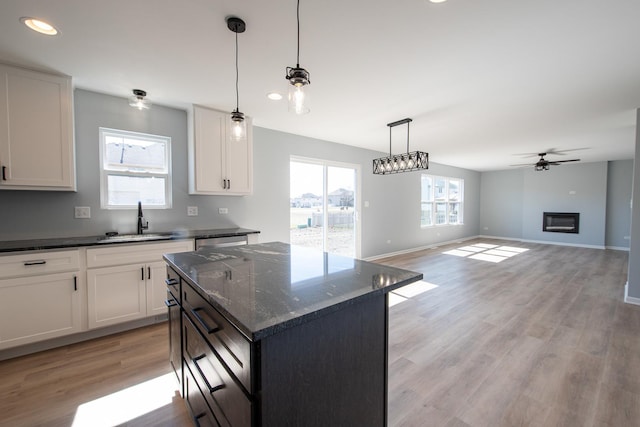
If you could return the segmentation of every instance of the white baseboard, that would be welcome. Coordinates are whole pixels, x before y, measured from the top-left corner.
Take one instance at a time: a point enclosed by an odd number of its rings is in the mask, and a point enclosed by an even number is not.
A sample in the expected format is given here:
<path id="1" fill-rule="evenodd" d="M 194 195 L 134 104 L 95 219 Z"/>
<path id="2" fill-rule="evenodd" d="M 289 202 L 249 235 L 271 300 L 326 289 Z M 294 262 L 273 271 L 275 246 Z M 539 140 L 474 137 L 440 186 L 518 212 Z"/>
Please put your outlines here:
<path id="1" fill-rule="evenodd" d="M 628 294 L 628 281 L 625 285 L 625 291 L 624 302 L 630 304 L 636 305 L 640 305 L 640 298 L 633 297 L 629 297 Z"/>
<path id="2" fill-rule="evenodd" d="M 604 247 L 609 250 L 614 250 L 625 251 L 629 252 L 630 250 L 630 248 L 629 247 L 625 247 L 609 246 Z"/>
<path id="3" fill-rule="evenodd" d="M 392 252 L 373 256 L 362 259 L 368 261 L 373 261 L 384 258 L 410 253 L 422 250 L 432 249 L 441 246 L 454 243 L 459 243 L 477 238 L 479 236 L 473 236 L 469 237 L 465 237 L 449 241 L 439 242 L 424 246 L 412 248 L 404 250 Z"/>
<path id="4" fill-rule="evenodd" d="M 441 246 L 479 238 L 486 239 L 513 241 L 528 243 L 554 245 L 558 246 L 579 247 L 584 248 L 605 250 L 605 249 L 629 251 L 629 248 L 621 247 L 609 247 L 597 245 L 576 244 L 559 242 L 545 241 L 532 240 L 517 238 L 486 235 L 478 235 L 447 241 L 439 242 L 424 246 L 377 255 L 365 258 L 362 259 L 368 261 L 373 261 L 384 258 L 411 253 L 422 250 L 431 249 Z"/>
<path id="5" fill-rule="evenodd" d="M 574 244 L 572 243 L 559 242 L 549 241 L 533 240 L 517 238 L 502 237 L 498 236 L 480 235 L 479 238 L 495 239 L 500 240 L 505 240 L 518 241 L 528 243 L 544 244 L 553 245 L 574 247 L 578 247 L 596 249 L 607 249 L 607 247 L 599 245 Z M 621 247 L 619 250 L 623 250 Z"/>
<path id="6" fill-rule="evenodd" d="M 478 235 L 477 238 L 481 238 L 498 240 L 517 241 L 523 241 L 523 240 L 519 238 L 503 237 L 488 235 Z"/>

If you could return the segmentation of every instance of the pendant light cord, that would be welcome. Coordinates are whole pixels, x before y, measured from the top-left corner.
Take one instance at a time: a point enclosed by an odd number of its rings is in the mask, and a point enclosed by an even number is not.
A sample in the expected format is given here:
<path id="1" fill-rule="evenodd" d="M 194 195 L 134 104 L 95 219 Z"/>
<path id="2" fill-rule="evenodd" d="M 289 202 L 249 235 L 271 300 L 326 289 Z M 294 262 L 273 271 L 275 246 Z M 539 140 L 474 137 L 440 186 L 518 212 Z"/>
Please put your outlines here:
<path id="1" fill-rule="evenodd" d="M 300 42 L 300 16 L 299 12 L 300 4 L 300 0 L 297 0 L 297 63 L 296 68 L 300 68 L 299 64 Z"/>
<path id="2" fill-rule="evenodd" d="M 235 60 L 236 64 L 236 111 L 239 111 L 239 76 L 238 55 L 238 34 L 236 31 L 235 35 L 236 49 L 235 55 L 236 54 Z"/>

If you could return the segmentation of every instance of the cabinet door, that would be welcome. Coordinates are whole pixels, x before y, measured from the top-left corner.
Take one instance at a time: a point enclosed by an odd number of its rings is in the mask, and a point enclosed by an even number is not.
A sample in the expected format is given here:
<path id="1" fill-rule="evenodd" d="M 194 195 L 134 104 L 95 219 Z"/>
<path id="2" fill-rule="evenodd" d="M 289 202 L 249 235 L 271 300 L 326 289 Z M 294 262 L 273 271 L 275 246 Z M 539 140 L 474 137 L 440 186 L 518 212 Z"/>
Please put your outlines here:
<path id="1" fill-rule="evenodd" d="M 0 280 L 0 349 L 16 346 L 78 332 L 82 329 L 80 311 L 81 302 L 78 279 L 75 272 L 70 272 L 11 279 Z"/>
<path id="2" fill-rule="evenodd" d="M 192 163 L 193 185 L 192 193 L 224 193 L 223 181 L 225 177 L 224 162 L 224 144 L 226 137 L 225 125 L 227 117 L 224 113 L 202 107 L 194 106 L 194 113 L 193 120 L 194 132 L 190 155 Z"/>
<path id="3" fill-rule="evenodd" d="M 0 177 L 0 189 L 67 190 L 75 190 L 75 168 L 73 143 L 72 100 L 71 78 L 57 76 L 0 65 L 1 88 L 0 93 L 0 160 L 4 175 Z"/>
<path id="4" fill-rule="evenodd" d="M 163 261 L 151 263 L 146 265 L 147 279 L 146 285 L 147 305 L 147 316 L 158 315 L 165 315 L 167 312 L 167 307 L 165 303 L 167 295 L 167 286 L 165 280 L 167 277 L 167 264 Z"/>
<path id="5" fill-rule="evenodd" d="M 228 180 L 228 186 L 227 193 L 230 195 L 246 195 L 252 193 L 252 173 L 253 169 L 252 160 L 252 127 L 250 118 L 246 118 L 247 122 L 247 138 L 242 141 L 226 141 L 226 176 Z"/>
<path id="6" fill-rule="evenodd" d="M 115 324 L 146 317 L 146 291 L 145 286 L 146 268 L 145 264 L 136 264 L 123 266 L 91 269 L 87 270 L 88 300 L 88 325 L 90 329 Z"/>

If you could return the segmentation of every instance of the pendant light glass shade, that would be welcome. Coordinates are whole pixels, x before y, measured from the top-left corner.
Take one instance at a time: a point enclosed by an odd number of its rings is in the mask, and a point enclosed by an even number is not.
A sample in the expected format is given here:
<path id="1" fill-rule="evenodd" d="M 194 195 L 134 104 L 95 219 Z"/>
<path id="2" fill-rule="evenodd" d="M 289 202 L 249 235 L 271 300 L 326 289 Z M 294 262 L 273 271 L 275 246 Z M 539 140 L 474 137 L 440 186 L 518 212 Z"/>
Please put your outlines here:
<path id="1" fill-rule="evenodd" d="M 227 20 L 227 25 L 230 30 L 235 33 L 235 50 L 236 84 L 236 109 L 230 114 L 229 119 L 230 139 L 233 141 L 240 141 L 246 138 L 247 133 L 246 128 L 245 114 L 239 111 L 239 86 L 238 47 L 238 33 L 244 32 L 246 28 L 246 24 L 242 19 L 235 17 L 229 17 Z"/>
<path id="2" fill-rule="evenodd" d="M 230 133 L 230 137 L 232 141 L 239 141 L 243 140 L 246 136 L 246 121 L 243 113 L 236 110 L 234 110 L 229 117 L 230 127 L 231 131 Z"/>
<path id="3" fill-rule="evenodd" d="M 290 83 L 288 94 L 288 106 L 290 112 L 300 115 L 311 112 L 308 106 L 309 98 L 308 88 L 310 84 L 309 77 L 309 73 L 305 70 L 301 68 L 288 68 L 288 79 Z"/>
<path id="4" fill-rule="evenodd" d="M 147 94 L 144 90 L 134 89 L 133 94 L 129 99 L 129 105 L 140 110 L 147 109 L 151 108 L 151 103 L 147 100 L 145 98 Z"/>

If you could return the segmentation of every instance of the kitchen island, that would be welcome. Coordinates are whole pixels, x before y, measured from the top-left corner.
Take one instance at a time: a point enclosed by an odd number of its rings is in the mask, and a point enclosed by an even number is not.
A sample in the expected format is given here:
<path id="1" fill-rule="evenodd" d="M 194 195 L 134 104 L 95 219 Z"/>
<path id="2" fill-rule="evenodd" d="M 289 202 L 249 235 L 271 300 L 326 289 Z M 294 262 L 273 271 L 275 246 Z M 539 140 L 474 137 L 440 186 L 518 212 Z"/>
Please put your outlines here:
<path id="1" fill-rule="evenodd" d="M 348 425 L 385 426 L 387 416 L 387 394 L 388 292 L 421 279 L 422 274 L 276 242 L 228 248 L 202 248 L 198 251 L 164 255 L 168 265 L 172 361 L 183 387 L 183 393 L 197 425 L 266 426 L 303 425 L 307 426 Z"/>

